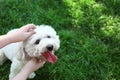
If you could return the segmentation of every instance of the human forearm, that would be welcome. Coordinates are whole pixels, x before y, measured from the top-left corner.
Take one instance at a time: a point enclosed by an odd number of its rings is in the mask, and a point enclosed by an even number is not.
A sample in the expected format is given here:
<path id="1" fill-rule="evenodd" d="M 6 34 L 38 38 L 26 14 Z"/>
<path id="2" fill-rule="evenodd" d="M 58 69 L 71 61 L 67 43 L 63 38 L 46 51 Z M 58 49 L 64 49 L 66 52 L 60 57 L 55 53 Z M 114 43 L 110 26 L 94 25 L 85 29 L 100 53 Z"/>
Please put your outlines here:
<path id="1" fill-rule="evenodd" d="M 12 40 L 13 40 L 11 36 L 7 35 L 3 35 L 1 36 L 0 37 L 0 48 L 1 48 L 13 42 Z"/>
<path id="2" fill-rule="evenodd" d="M 22 69 L 18 74 L 19 75 L 17 75 L 11 80 L 26 80 L 30 74 L 38 69 L 44 65 L 45 61 L 38 61 L 38 59 L 34 58 L 30 60 Z"/>
<path id="3" fill-rule="evenodd" d="M 11 80 L 26 80 L 30 74 L 30 73 L 23 71 L 22 71 Z"/>
<path id="4" fill-rule="evenodd" d="M 34 28 L 35 30 L 35 25 L 31 24 L 27 24 L 29 25 L 26 25 L 22 27 L 21 28 L 14 31 L 10 33 L 5 35 L 1 35 L 0 38 L 0 48 L 1 48 L 11 43 L 15 42 L 24 41 L 25 40 L 34 34 L 35 34 Z"/>

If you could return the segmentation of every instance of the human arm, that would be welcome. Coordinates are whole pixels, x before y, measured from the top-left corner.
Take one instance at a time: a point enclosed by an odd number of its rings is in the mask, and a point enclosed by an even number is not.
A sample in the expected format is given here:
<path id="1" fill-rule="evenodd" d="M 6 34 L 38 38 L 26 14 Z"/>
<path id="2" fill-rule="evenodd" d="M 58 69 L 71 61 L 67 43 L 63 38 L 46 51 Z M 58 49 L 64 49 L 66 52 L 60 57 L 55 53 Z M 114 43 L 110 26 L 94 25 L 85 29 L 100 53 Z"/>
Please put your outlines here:
<path id="1" fill-rule="evenodd" d="M 0 48 L 1 48 L 11 43 L 15 42 L 24 41 L 25 40 L 33 34 L 35 33 L 34 28 L 35 30 L 35 26 L 33 24 L 30 24 L 26 25 L 22 27 L 16 31 L 12 33 L 0 36 Z"/>
<path id="2" fill-rule="evenodd" d="M 34 58 L 28 62 L 23 68 L 18 75 L 17 75 L 11 80 L 26 80 L 30 74 L 34 71 L 38 69 L 44 65 L 45 61 L 41 61 L 36 59 L 37 58 Z"/>

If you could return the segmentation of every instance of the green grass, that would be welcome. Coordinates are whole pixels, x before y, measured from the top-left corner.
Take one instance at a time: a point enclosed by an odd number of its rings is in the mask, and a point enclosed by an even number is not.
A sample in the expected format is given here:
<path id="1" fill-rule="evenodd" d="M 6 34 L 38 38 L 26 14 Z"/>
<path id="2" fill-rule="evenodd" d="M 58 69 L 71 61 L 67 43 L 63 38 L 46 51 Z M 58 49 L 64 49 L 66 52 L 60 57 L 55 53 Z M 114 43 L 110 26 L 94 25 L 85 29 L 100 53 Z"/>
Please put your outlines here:
<path id="1" fill-rule="evenodd" d="M 120 78 L 120 5 L 120 0 L 21 0 L 23 1 L 17 0 L 1 0 L 0 3 L 0 35 L 4 34 L 11 29 L 16 28 L 29 23 L 33 23 L 38 25 L 43 24 L 45 24 L 53 26 L 56 30 L 60 36 L 61 43 L 61 47 L 56 53 L 57 57 L 58 55 L 58 60 L 56 64 L 52 65 L 50 63 L 46 63 L 44 67 L 36 71 L 37 75 L 33 80 L 119 80 Z M 11 62 L 7 61 L 4 65 L 0 66 L 0 80 L 8 80 L 8 78 L 10 67 Z"/>

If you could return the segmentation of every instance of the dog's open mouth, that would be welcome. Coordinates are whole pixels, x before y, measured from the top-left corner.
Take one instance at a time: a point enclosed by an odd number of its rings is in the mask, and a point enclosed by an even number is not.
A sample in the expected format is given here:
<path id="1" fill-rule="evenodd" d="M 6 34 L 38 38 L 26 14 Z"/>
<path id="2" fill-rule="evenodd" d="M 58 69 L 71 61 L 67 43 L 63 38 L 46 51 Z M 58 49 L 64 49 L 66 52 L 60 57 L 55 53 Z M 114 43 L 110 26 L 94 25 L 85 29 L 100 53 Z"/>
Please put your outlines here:
<path id="1" fill-rule="evenodd" d="M 57 60 L 56 54 L 55 56 L 52 52 L 53 51 L 47 51 L 49 52 L 45 52 L 42 54 L 47 61 L 51 63 L 55 63 Z"/>

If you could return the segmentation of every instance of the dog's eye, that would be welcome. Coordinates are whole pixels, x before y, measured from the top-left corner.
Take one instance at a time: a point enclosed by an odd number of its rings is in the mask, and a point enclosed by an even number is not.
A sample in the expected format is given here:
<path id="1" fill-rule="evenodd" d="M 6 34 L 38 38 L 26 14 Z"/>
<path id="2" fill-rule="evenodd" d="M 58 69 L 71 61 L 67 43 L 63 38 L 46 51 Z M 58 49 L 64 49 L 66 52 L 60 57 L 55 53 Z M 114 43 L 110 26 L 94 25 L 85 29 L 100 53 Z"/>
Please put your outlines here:
<path id="1" fill-rule="evenodd" d="M 47 36 L 47 38 L 51 38 L 51 36 Z"/>
<path id="2" fill-rule="evenodd" d="M 40 40 L 39 38 L 38 40 L 36 40 L 35 44 L 39 44 Z"/>

